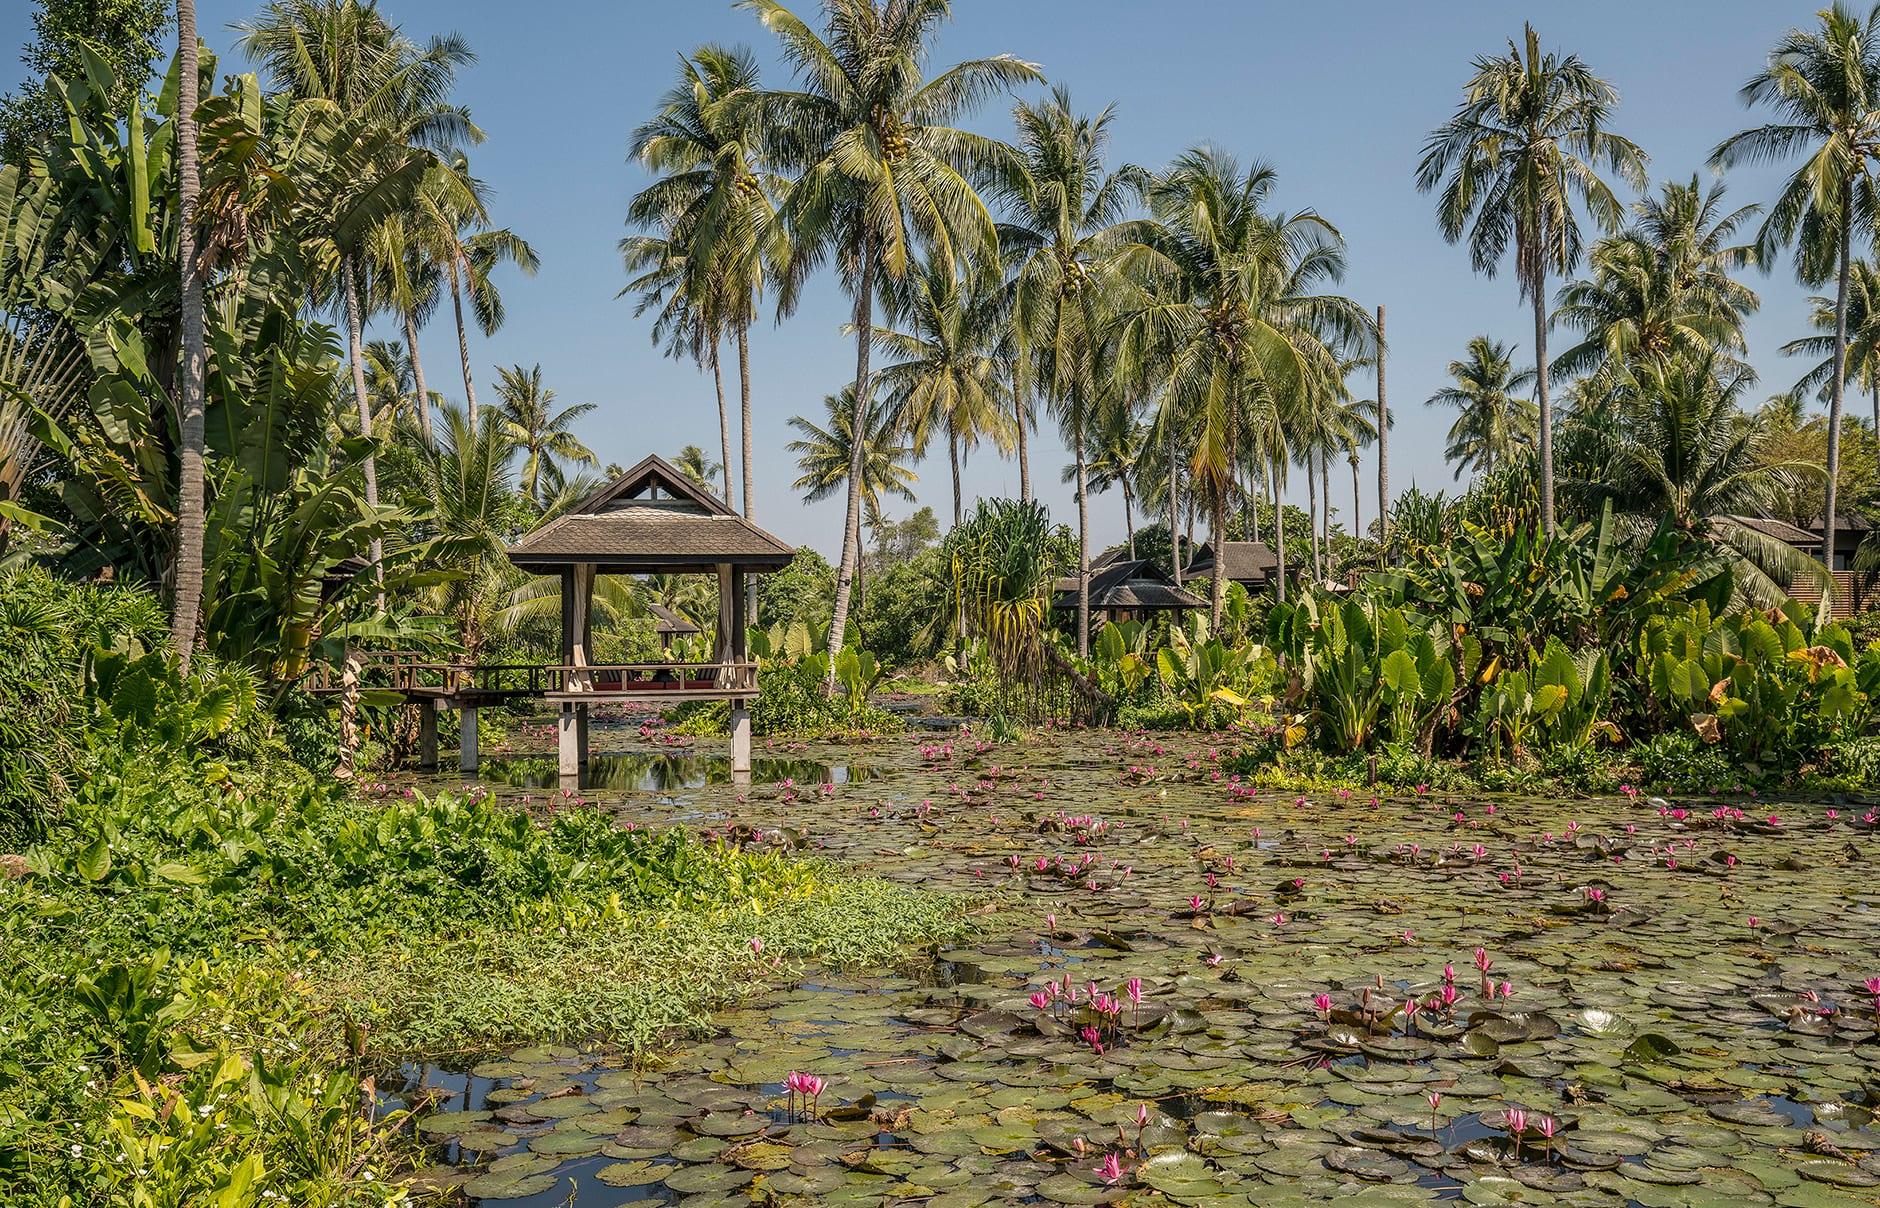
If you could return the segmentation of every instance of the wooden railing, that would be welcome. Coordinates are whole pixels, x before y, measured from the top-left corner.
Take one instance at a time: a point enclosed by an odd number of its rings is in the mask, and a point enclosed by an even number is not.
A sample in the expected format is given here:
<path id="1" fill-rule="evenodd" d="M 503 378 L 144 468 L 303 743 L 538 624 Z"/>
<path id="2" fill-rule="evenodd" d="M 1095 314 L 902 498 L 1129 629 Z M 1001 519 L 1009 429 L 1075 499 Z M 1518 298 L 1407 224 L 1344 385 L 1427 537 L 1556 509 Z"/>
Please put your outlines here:
<path id="1" fill-rule="evenodd" d="M 427 696 L 471 694 L 535 696 L 592 692 L 603 699 L 607 694 L 712 690 L 722 692 L 756 691 L 757 666 L 755 662 L 709 663 L 669 662 L 601 665 L 476 664 L 443 663 L 416 652 L 360 652 L 357 688 Z M 342 671 L 322 664 L 305 684 L 314 694 L 333 694 L 346 690 Z"/>

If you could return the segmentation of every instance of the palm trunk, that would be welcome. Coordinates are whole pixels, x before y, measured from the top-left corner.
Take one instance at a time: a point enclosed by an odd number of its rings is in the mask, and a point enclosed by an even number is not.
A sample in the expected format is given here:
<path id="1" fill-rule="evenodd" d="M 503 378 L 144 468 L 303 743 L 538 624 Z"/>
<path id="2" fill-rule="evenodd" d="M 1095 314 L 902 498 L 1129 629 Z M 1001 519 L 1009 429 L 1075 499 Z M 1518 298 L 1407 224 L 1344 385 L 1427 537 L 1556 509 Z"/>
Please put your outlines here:
<path id="1" fill-rule="evenodd" d="M 1179 587 L 1183 580 L 1183 559 L 1178 530 L 1179 504 L 1178 488 L 1177 451 L 1172 422 L 1170 422 L 1168 444 L 1168 498 L 1167 502 L 1169 535 L 1172 549 L 1171 557 L 1174 583 Z"/>
<path id="2" fill-rule="evenodd" d="M 1317 479 L 1312 461 L 1312 454 L 1308 451 L 1306 456 L 1305 473 L 1308 489 L 1308 510 L 1311 560 L 1315 583 L 1322 580 L 1323 574 L 1320 547 L 1320 536 Z"/>
<path id="3" fill-rule="evenodd" d="M 362 347 L 363 320 L 355 265 L 352 256 L 342 258 L 341 267 L 349 340 L 349 355 L 353 388 L 359 417 L 361 435 L 368 439 L 373 438 L 373 425 L 363 364 Z M 365 500 L 368 510 L 376 513 L 379 501 L 375 456 L 368 455 L 363 463 Z M 375 537 L 369 543 L 369 558 L 375 578 L 382 580 L 382 541 Z M 383 590 L 378 598 L 383 607 Z"/>
<path id="4" fill-rule="evenodd" d="M 1385 326 L 1385 306 L 1379 305 L 1377 309 L 1377 423 L 1378 445 L 1379 541 L 1381 547 L 1387 542 L 1390 510 L 1388 441 L 1389 419 L 1385 389 L 1385 363 L 1386 359 Z"/>
<path id="5" fill-rule="evenodd" d="M 408 347 L 413 370 L 414 386 L 416 393 L 416 412 L 422 441 L 428 450 L 435 447 L 429 399 L 419 352 L 415 317 L 408 310 L 404 316 Z"/>
<path id="6" fill-rule="evenodd" d="M 1248 495 L 1247 504 L 1250 517 L 1249 530 L 1251 541 L 1257 543 L 1261 540 L 1260 520 L 1258 510 L 1260 501 L 1259 492 L 1259 483 L 1254 459 L 1250 458 L 1247 469 L 1248 479 Z"/>
<path id="7" fill-rule="evenodd" d="M 876 268 L 873 241 L 865 238 L 854 306 L 854 322 L 857 335 L 857 355 L 851 433 L 851 450 L 842 554 L 839 565 L 829 642 L 830 666 L 828 685 L 831 694 L 835 688 L 835 658 L 841 652 L 859 558 L 858 542 L 861 492 L 870 383 L 870 358 L 872 323 L 872 293 Z"/>
<path id="8" fill-rule="evenodd" d="M 1028 450 L 1028 432 L 1029 423 L 1028 408 L 1016 388 L 1014 394 L 1017 428 L 1017 448 L 1020 476 L 1020 497 L 1022 502 L 1030 502 L 1031 491 Z"/>
<path id="9" fill-rule="evenodd" d="M 1354 532 L 1354 540 L 1362 540 L 1361 511 L 1361 495 L 1362 491 L 1359 460 L 1354 453 L 1350 460 L 1353 483 L 1354 512 L 1353 516 Z"/>
<path id="10" fill-rule="evenodd" d="M 1547 360 L 1547 338 L 1548 330 L 1545 287 L 1545 267 L 1538 269 L 1532 293 L 1535 333 L 1537 400 L 1539 415 L 1541 475 L 1541 505 L 1543 533 L 1550 538 L 1555 533 L 1555 478 L 1553 452 L 1553 421 L 1549 392 L 1549 376 Z"/>
<path id="11" fill-rule="evenodd" d="M 1279 602 L 1285 602 L 1287 593 L 1286 574 L 1286 555 L 1285 534 L 1278 487 L 1279 479 L 1276 456 L 1269 456 L 1269 491 L 1275 515 L 1274 522 L 1276 564 L 1276 597 Z"/>
<path id="12" fill-rule="evenodd" d="M 1329 457 L 1326 449 L 1322 448 L 1318 452 L 1320 483 L 1320 497 L 1322 501 L 1323 509 L 1325 560 L 1328 575 L 1334 568 L 1333 564 L 1331 540 L 1333 532 L 1331 492 L 1329 481 Z"/>
<path id="13" fill-rule="evenodd" d="M 1226 557 L 1227 473 L 1214 475 L 1211 504 L 1215 555 L 1211 578 L 1210 599 L 1210 628 L 1212 633 L 1219 633 L 1224 611 L 1226 579 L 1225 572 Z M 1229 447 L 1234 443 L 1230 438 Z"/>
<path id="14" fill-rule="evenodd" d="M 474 434 L 478 427 L 478 412 L 475 394 L 457 268 L 457 261 L 454 256 L 450 265 L 450 287 L 465 390 L 467 423 L 470 433 Z"/>
<path id="15" fill-rule="evenodd" d="M 1126 474 L 1121 481 L 1124 502 L 1128 556 L 1132 562 L 1136 560 L 1136 548 L 1133 521 L 1132 492 Z"/>
<path id="16" fill-rule="evenodd" d="M 741 458 L 743 489 L 743 515 L 748 521 L 755 519 L 754 491 L 753 416 L 748 347 L 748 322 L 740 322 L 736 329 L 740 382 L 741 429 Z M 755 593 L 748 593 L 751 601 L 755 601 Z"/>
<path id="17" fill-rule="evenodd" d="M 177 119 L 181 222 L 179 236 L 182 306 L 182 379 L 180 385 L 177 551 L 173 574 L 172 642 L 183 674 L 188 675 L 198 635 L 204 576 L 203 555 L 206 533 L 206 438 L 204 292 L 197 262 L 196 215 L 200 190 L 199 134 L 195 116 L 199 91 L 199 67 L 194 0 L 178 0 L 179 98 Z"/>
<path id="18" fill-rule="evenodd" d="M 1076 428 L 1074 440 L 1074 452 L 1076 463 L 1076 488 L 1079 522 L 1078 650 L 1081 658 L 1089 658 L 1089 590 L 1090 568 L 1088 488 L 1086 451 L 1081 423 Z"/>
<path id="19" fill-rule="evenodd" d="M 731 450 L 728 413 L 722 377 L 722 370 L 718 342 L 714 340 L 710 353 L 711 368 L 717 400 L 721 440 L 721 469 L 723 480 L 725 505 L 729 509 L 735 509 L 736 498 L 732 483 L 733 466 Z"/>
<path id="20" fill-rule="evenodd" d="M 953 524 L 956 529 L 962 523 L 962 501 L 961 468 L 958 433 L 950 416 L 947 422 L 947 430 L 952 490 Z"/>
<path id="21" fill-rule="evenodd" d="M 1849 283 L 1851 267 L 1852 186 L 1843 186 L 1836 305 L 1836 324 L 1826 458 L 1826 483 L 1823 525 L 1823 564 L 1830 573 L 1834 568 L 1840 461 L 1840 443 L 1845 393 Z M 1832 596 L 1835 586 L 1831 574 L 1827 593 Z"/>

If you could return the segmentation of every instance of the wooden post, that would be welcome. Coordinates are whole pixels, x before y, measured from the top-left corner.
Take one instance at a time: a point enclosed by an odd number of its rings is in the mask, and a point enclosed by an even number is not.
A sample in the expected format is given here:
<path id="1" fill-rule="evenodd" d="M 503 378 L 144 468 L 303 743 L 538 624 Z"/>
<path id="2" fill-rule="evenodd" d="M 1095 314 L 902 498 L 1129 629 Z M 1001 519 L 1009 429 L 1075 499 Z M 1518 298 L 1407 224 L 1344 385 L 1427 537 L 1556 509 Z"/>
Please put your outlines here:
<path id="1" fill-rule="evenodd" d="M 732 619 L 729 650 L 730 661 L 738 665 L 735 675 L 746 675 L 743 665 L 748 661 L 746 629 L 744 623 L 747 596 L 746 571 L 740 567 L 729 571 L 729 615 Z M 752 769 L 752 731 L 748 697 L 738 697 L 731 701 L 729 718 L 733 777 L 748 780 Z M 747 686 L 755 688 L 754 680 Z"/>
<path id="2" fill-rule="evenodd" d="M 558 714 L 558 771 L 561 778 L 578 778 L 584 756 L 583 739 L 585 709 L 570 703 L 563 703 Z"/>
<path id="3" fill-rule="evenodd" d="M 478 710 L 474 705 L 460 707 L 460 733 L 459 766 L 461 772 L 472 773 L 478 771 L 479 761 L 477 718 Z"/>
<path id="4" fill-rule="evenodd" d="M 421 770 L 434 771 L 438 765 L 438 712 L 435 701 L 422 697 L 418 699 L 419 722 L 419 766 Z"/>

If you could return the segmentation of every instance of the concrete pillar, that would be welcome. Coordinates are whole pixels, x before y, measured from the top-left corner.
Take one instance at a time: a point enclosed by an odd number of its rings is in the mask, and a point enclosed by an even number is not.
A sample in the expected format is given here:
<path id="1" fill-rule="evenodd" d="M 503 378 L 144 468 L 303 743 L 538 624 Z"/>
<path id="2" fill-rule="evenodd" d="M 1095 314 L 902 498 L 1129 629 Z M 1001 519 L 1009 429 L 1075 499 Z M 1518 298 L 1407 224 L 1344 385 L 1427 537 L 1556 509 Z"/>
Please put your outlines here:
<path id="1" fill-rule="evenodd" d="M 583 732 L 585 728 L 585 708 L 565 703 L 561 706 L 558 716 L 558 773 L 563 778 L 578 777 L 584 758 Z"/>
<path id="2" fill-rule="evenodd" d="M 421 770 L 434 771 L 438 765 L 438 723 L 436 702 L 420 697 L 418 702 L 419 744 L 419 766 Z"/>
<path id="3" fill-rule="evenodd" d="M 460 709 L 460 739 L 459 762 L 460 770 L 467 773 L 477 772 L 479 765 L 479 756 L 477 722 L 478 709 L 474 706 L 467 706 Z"/>
<path id="4" fill-rule="evenodd" d="M 742 700 L 732 701 L 729 717 L 733 774 L 748 776 L 752 770 L 752 732 L 751 715 L 746 702 Z"/>
<path id="5" fill-rule="evenodd" d="M 584 703 L 575 706 L 576 715 L 577 743 L 580 764 L 584 767 L 590 762 L 590 738 L 589 731 L 590 707 Z"/>

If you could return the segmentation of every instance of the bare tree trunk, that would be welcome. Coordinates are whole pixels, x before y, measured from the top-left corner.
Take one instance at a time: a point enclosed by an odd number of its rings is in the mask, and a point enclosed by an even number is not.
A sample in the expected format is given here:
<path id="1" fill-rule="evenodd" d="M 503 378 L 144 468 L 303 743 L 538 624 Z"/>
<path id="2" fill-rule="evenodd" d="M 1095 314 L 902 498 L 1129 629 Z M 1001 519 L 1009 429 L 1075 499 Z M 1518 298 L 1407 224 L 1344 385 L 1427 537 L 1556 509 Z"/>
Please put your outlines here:
<path id="1" fill-rule="evenodd" d="M 466 398 L 466 412 L 469 431 L 473 434 L 477 431 L 479 420 L 463 313 L 457 262 L 454 256 L 450 265 L 450 285 Z"/>
<path id="2" fill-rule="evenodd" d="M 179 244 L 181 274 L 183 359 L 179 419 L 179 462 L 176 563 L 173 568 L 172 642 L 183 674 L 188 675 L 198 636 L 204 574 L 203 560 L 206 531 L 206 416 L 205 383 L 206 375 L 204 282 L 199 271 L 196 227 L 200 188 L 199 134 L 195 114 L 199 99 L 199 62 L 194 0 L 178 0 L 179 92 L 177 123 L 181 221 Z"/>
<path id="3" fill-rule="evenodd" d="M 1210 633 L 1219 633 L 1224 611 L 1226 576 L 1226 552 L 1227 474 L 1216 474 L 1213 481 L 1211 505 L 1215 553 L 1210 586 Z"/>
<path id="4" fill-rule="evenodd" d="M 834 663 L 841 650 L 859 558 L 860 504 L 870 386 L 870 358 L 872 323 L 872 294 L 876 269 L 873 239 L 865 239 L 854 305 L 854 322 L 857 335 L 857 359 L 851 433 L 851 450 L 842 554 L 839 564 L 829 643 L 830 665 L 829 692 L 835 691 Z"/>
<path id="5" fill-rule="evenodd" d="M 1261 540 L 1260 520 L 1258 510 L 1260 499 L 1260 487 L 1255 462 L 1257 452 L 1250 460 L 1247 468 L 1248 478 L 1248 508 L 1250 517 L 1249 532 L 1251 541 L 1257 543 Z"/>
<path id="6" fill-rule="evenodd" d="M 740 322 L 736 329 L 740 382 L 741 428 L 741 456 L 743 491 L 743 515 L 748 520 L 755 520 L 754 492 L 753 418 L 748 345 L 748 322 Z M 756 593 L 746 593 L 753 602 Z"/>
<path id="7" fill-rule="evenodd" d="M 1549 375 L 1547 358 L 1548 315 L 1547 317 L 1544 267 L 1538 273 L 1534 287 L 1533 306 L 1535 334 L 1537 401 L 1539 412 L 1539 425 L 1541 472 L 1541 505 L 1543 532 L 1550 538 L 1555 533 L 1555 479 L 1553 445 L 1553 420 L 1549 391 Z"/>
<path id="8" fill-rule="evenodd" d="M 1354 510 L 1353 517 L 1353 534 L 1355 540 L 1362 540 L 1361 511 L 1361 496 L 1362 490 L 1360 472 L 1360 464 L 1354 447 L 1350 461 L 1353 483 Z"/>
<path id="9" fill-rule="evenodd" d="M 363 318 L 355 264 L 351 254 L 341 259 L 342 282 L 349 335 L 349 355 L 353 388 L 359 415 L 361 435 L 369 439 L 374 435 L 370 405 L 363 365 L 362 342 Z M 363 464 L 365 499 L 368 509 L 376 512 L 379 501 L 375 456 L 368 455 Z M 369 556 L 374 576 L 382 582 L 382 542 L 376 537 L 369 543 Z M 383 590 L 378 598 L 383 608 Z"/>
<path id="10" fill-rule="evenodd" d="M 416 412 L 422 441 L 428 450 L 435 447 L 430 404 L 420 357 L 415 319 L 411 312 L 407 312 L 404 317 L 407 340 L 413 371 L 414 387 L 416 394 Z"/>
<path id="11" fill-rule="evenodd" d="M 1089 658 L 1089 597 L 1090 563 L 1087 463 L 1082 424 L 1076 426 L 1074 442 L 1074 452 L 1076 463 L 1076 488 L 1079 517 L 1078 653 L 1080 657 Z"/>
<path id="12" fill-rule="evenodd" d="M 1379 538 L 1380 546 L 1387 542 L 1390 510 L 1388 436 L 1390 425 L 1385 388 L 1386 343 L 1385 338 L 1385 306 L 1379 305 L 1377 309 L 1377 400 L 1379 524 Z"/>
<path id="13" fill-rule="evenodd" d="M 956 529 L 962 523 L 962 502 L 961 469 L 958 434 L 953 422 L 950 417 L 947 422 L 947 429 L 952 489 L 953 525 Z"/>
<path id="14" fill-rule="evenodd" d="M 733 470 L 727 404 L 723 385 L 721 361 L 718 341 L 714 340 L 709 354 L 720 423 L 721 445 L 721 471 L 724 489 L 724 501 L 727 508 L 735 510 L 736 496 L 733 487 Z"/>
<path id="15" fill-rule="evenodd" d="M 1851 259 L 1852 190 L 1850 184 L 1842 189 L 1842 209 L 1836 303 L 1836 324 L 1826 458 L 1826 482 L 1823 524 L 1823 562 L 1830 575 L 1827 594 L 1832 595 L 1838 586 L 1831 580 L 1835 556 L 1841 433 L 1844 405 L 1848 323 L 1848 302 Z"/>

